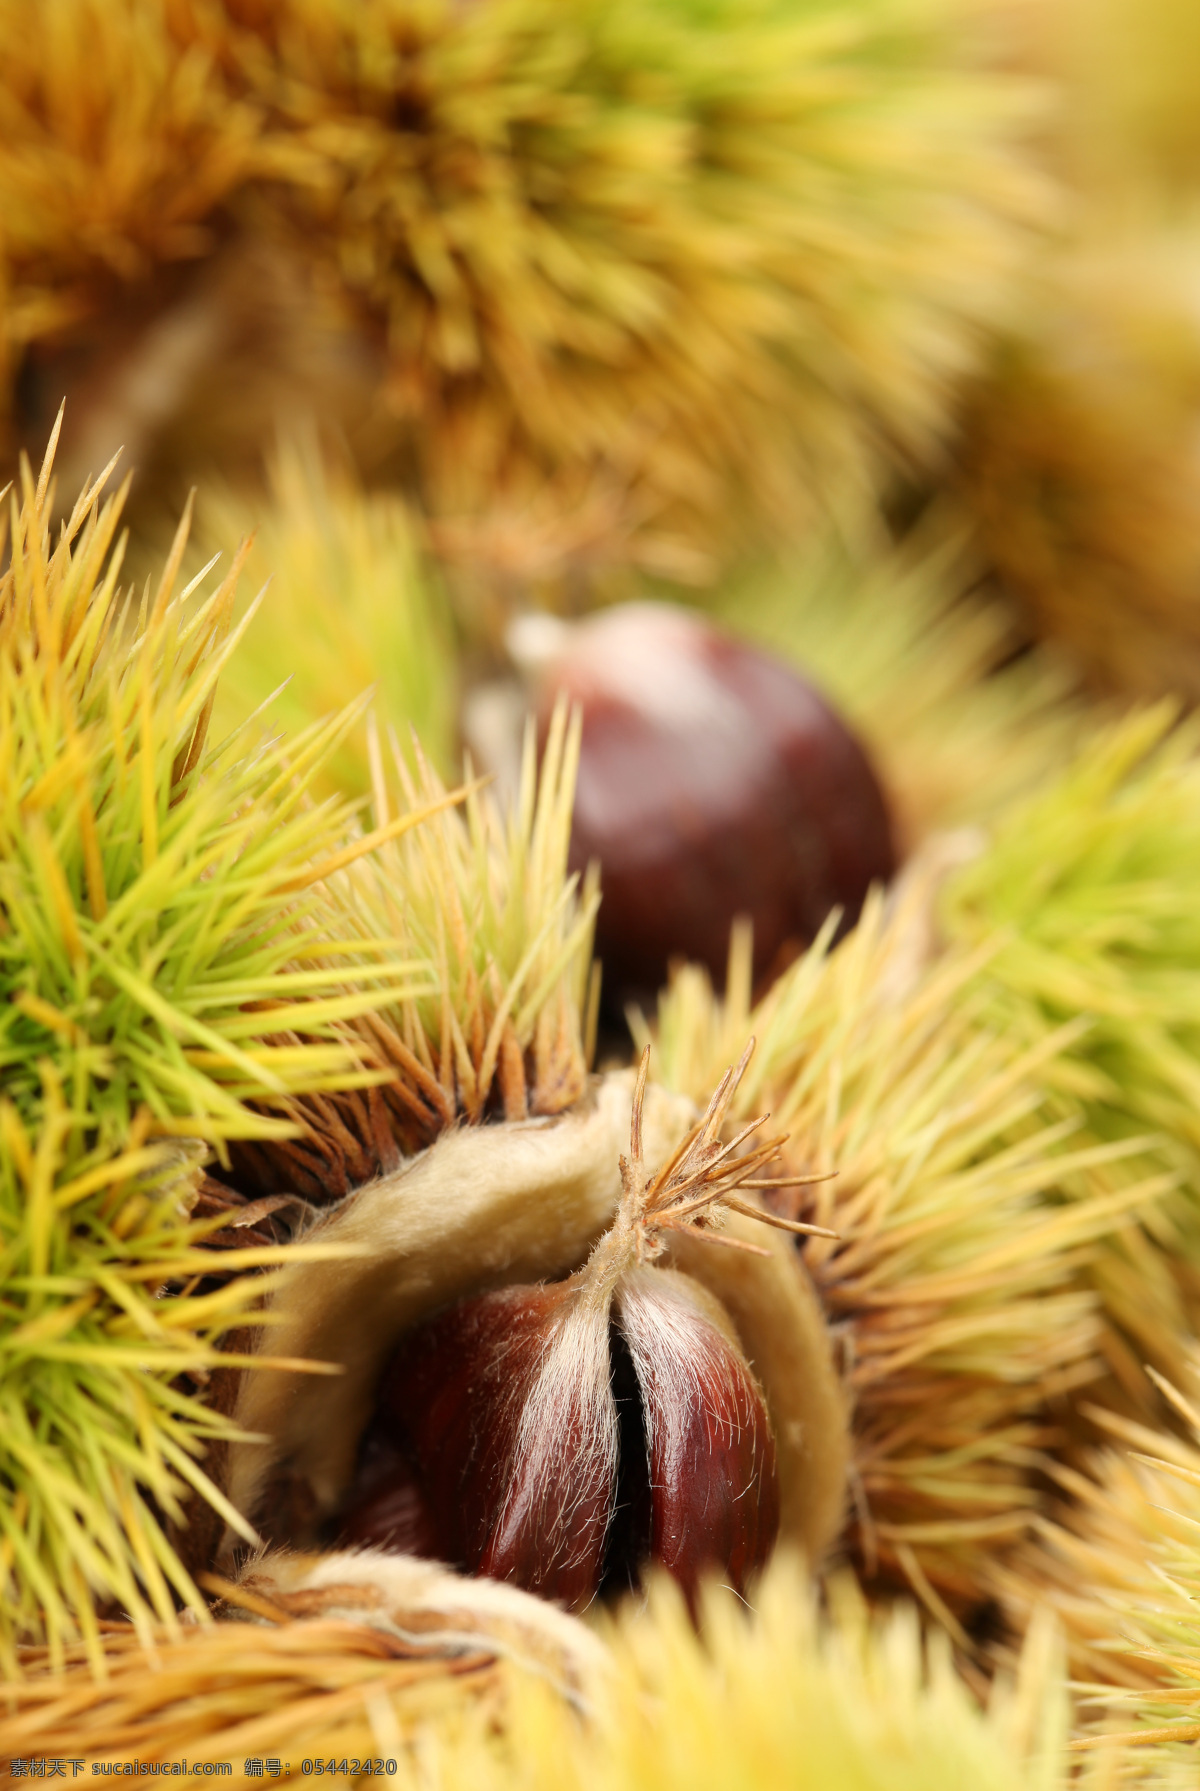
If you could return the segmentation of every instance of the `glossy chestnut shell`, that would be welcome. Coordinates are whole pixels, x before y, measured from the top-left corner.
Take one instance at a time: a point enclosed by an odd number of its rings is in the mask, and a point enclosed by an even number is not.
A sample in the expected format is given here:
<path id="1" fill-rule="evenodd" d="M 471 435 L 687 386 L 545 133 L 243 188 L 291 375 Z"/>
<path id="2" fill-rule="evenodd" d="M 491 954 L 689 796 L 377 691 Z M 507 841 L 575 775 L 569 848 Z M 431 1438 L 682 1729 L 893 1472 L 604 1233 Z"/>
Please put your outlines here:
<path id="1" fill-rule="evenodd" d="M 743 915 L 753 923 L 755 976 L 760 977 L 788 950 L 810 942 L 834 907 L 852 924 L 872 883 L 890 878 L 896 863 L 890 819 L 882 790 L 863 747 L 823 697 L 793 668 L 682 609 L 642 603 L 613 609 L 571 628 L 541 667 L 541 719 L 544 726 L 556 695 L 564 693 L 582 708 L 582 743 L 571 847 L 572 869 L 599 859 L 603 894 L 596 940 L 609 1000 L 655 993 L 675 956 L 703 963 L 719 981 L 724 977 L 732 922 Z"/>
<path id="2" fill-rule="evenodd" d="M 716 1571 L 741 1593 L 768 1558 L 780 1525 L 776 1449 L 761 1391 L 717 1302 L 687 1276 L 646 1266 L 622 1276 L 614 1303 L 590 1300 L 579 1276 L 560 1284 L 506 1288 L 463 1302 L 406 1338 L 384 1371 L 356 1486 L 341 1521 L 338 1540 L 423 1554 L 582 1610 L 600 1593 L 633 1585 L 648 1561 L 665 1566 L 693 1600 L 704 1572 Z"/>

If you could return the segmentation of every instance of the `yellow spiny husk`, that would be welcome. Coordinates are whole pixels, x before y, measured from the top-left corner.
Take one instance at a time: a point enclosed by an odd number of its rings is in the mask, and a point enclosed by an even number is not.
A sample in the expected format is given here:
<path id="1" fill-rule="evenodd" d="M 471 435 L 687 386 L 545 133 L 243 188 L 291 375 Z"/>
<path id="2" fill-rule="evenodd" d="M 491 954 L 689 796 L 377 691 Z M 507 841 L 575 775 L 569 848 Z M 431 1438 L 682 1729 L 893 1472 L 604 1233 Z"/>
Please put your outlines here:
<path id="1" fill-rule="evenodd" d="M 1086 1461 L 1085 1471 L 1058 1474 L 1062 1500 L 1052 1519 L 1044 1519 L 1033 1542 L 992 1578 L 997 1594 L 1024 1620 L 1032 1608 L 1053 1612 L 1061 1624 L 1069 1660 L 1085 1697 L 1076 1749 L 1111 1757 L 1127 1746 L 1127 1771 L 1138 1782 L 1165 1787 L 1194 1781 L 1196 1741 L 1200 1733 L 1200 1631 L 1195 1614 L 1200 1573 L 1196 1542 L 1200 1500 L 1200 1415 L 1190 1400 L 1163 1382 L 1164 1404 L 1187 1426 L 1187 1437 L 1106 1415 L 1100 1417 L 1114 1443 Z"/>
<path id="2" fill-rule="evenodd" d="M 980 333 L 1003 307 L 1044 193 L 1022 150 L 1030 106 L 1022 83 L 986 71 L 954 6 L 882 0 L 865 9 L 832 0 L 799 16 L 781 0 L 682 8 L 661 0 L 494 0 L 469 8 L 391 0 L 363 9 L 328 1 L 4 0 L 0 25 L 8 49 L 0 76 L 0 256 L 9 380 L 22 367 L 22 393 L 79 388 L 81 425 L 71 455 L 136 441 L 138 461 L 178 472 L 182 455 L 246 462 L 306 389 L 312 406 L 347 423 L 365 461 L 401 481 L 450 526 L 483 510 L 599 502 L 625 531 L 649 527 L 727 548 L 749 519 L 789 536 L 833 490 L 871 488 L 895 464 L 928 459 L 944 440 L 951 390 L 978 359 Z"/>
<path id="3" fill-rule="evenodd" d="M 890 915 L 878 899 L 870 901 L 855 932 L 833 950 L 820 940 L 750 1012 L 747 941 L 735 941 L 725 1002 L 718 1005 L 702 972 L 681 969 L 660 1004 L 660 1072 L 668 1085 L 688 1089 L 743 1030 L 754 1029 L 761 1046 L 738 1099 L 743 1113 L 767 1107 L 791 1135 L 786 1152 L 791 1169 L 831 1178 L 805 1190 L 797 1215 L 834 1229 L 839 1240 L 808 1239 L 802 1253 L 840 1344 L 853 1407 L 853 1548 L 863 1572 L 910 1585 L 966 1649 L 972 1646 L 963 1624 L 979 1604 L 982 1564 L 1024 1534 L 1039 1504 L 1038 1467 L 1045 1451 L 1064 1440 L 1056 1407 L 1063 1394 L 1100 1376 L 1105 1327 L 1097 1299 L 1083 1277 L 1100 1240 L 1162 1197 L 1170 1185 L 1136 1144 L 1074 1146 L 1071 1129 L 1042 1119 L 1044 1070 L 1070 1042 L 1071 1026 L 1026 1048 L 993 1032 L 975 1013 L 971 982 L 987 952 L 933 958 L 929 887 L 916 875 Z"/>
<path id="4" fill-rule="evenodd" d="M 1200 501 L 1200 465 L 1196 451 L 1197 396 L 1200 391 L 1200 336 L 1191 301 L 1200 247 L 1188 222 L 1131 225 L 1102 213 L 1050 260 L 1031 292 L 1024 329 L 999 349 L 989 378 L 967 403 L 961 469 L 966 499 L 978 521 L 984 547 L 1035 633 L 1054 639 L 1071 652 L 1097 687 L 1148 697 L 1179 690 L 1193 699 L 1200 688 L 1200 616 L 1194 596 L 1200 569 L 1194 518 Z"/>
<path id="5" fill-rule="evenodd" d="M 1200 183 L 1200 66 L 1195 9 L 1182 0 L 1053 0 L 1047 5 L 1005 7 L 1012 55 L 1054 83 L 1060 99 L 1046 131 L 1046 158 L 1063 176 L 1066 202 L 1060 220 L 993 350 L 983 381 L 966 395 L 959 484 L 978 523 L 985 551 L 1034 632 L 1061 641 L 1097 686 L 1144 697 L 1200 690 L 1200 633 L 1195 596 L 1199 567 L 1195 523 L 1200 484 L 1196 447 L 1200 341 L 1193 298 L 1199 252 L 1194 212 Z"/>
<path id="6" fill-rule="evenodd" d="M 781 1558 L 771 1569 L 754 1613 L 713 1592 L 704 1602 L 700 1637 L 672 1589 L 656 1584 L 646 1609 L 627 1609 L 605 1630 L 606 1652 L 594 1651 L 575 1709 L 548 1671 L 510 1644 L 498 1659 L 493 1636 L 462 1637 L 449 1673 L 435 1636 L 400 1641 L 385 1630 L 313 1616 L 279 1623 L 287 1601 L 246 1612 L 251 1621 L 156 1640 L 156 1656 L 147 1660 L 127 1632 L 109 1634 L 110 1680 L 98 1686 L 77 1658 L 55 1679 L 30 1660 L 30 1678 L 13 1689 L 7 1736 L 32 1755 L 66 1722 L 75 1752 L 89 1760 L 112 1758 L 133 1747 L 146 1760 L 229 1760 L 234 1784 L 248 1784 L 270 1757 L 298 1777 L 301 1760 L 386 1755 L 395 1760 L 398 1785 L 478 1786 L 483 1791 L 567 1784 L 571 1791 L 615 1791 L 785 1784 L 809 1791 L 948 1791 L 968 1781 L 990 1791 L 1066 1791 L 1067 1697 L 1050 1626 L 1035 1627 L 1014 1680 L 998 1688 L 985 1714 L 958 1680 L 944 1648 L 925 1648 L 911 1609 L 871 1620 L 848 1584 L 836 1587 L 832 1617 L 818 1618 L 795 1562 Z M 1085 1760 L 1071 1784 L 1099 1789 L 1109 1781 L 1097 1762 Z"/>

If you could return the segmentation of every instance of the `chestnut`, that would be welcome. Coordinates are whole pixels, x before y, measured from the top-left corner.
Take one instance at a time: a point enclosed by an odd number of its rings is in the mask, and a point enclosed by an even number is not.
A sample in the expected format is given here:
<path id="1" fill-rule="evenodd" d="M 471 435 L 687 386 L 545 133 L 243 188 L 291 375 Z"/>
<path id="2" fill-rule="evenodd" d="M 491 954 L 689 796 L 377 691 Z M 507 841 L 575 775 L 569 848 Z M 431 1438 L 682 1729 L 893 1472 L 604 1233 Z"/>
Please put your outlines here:
<path id="1" fill-rule="evenodd" d="M 582 737 L 570 856 L 573 870 L 599 860 L 603 896 L 595 934 L 609 1001 L 651 995 L 664 983 L 670 959 L 680 956 L 705 964 L 716 979 L 723 979 L 732 922 L 743 915 L 753 923 L 755 976 L 760 978 L 787 951 L 810 943 L 834 908 L 852 925 L 872 882 L 890 878 L 896 862 L 887 804 L 865 750 L 834 710 L 798 672 L 767 653 L 734 638 L 695 613 L 664 604 L 636 603 L 611 608 L 570 626 L 546 617 L 523 617 L 510 632 L 513 655 L 538 686 L 539 723 L 544 732 L 554 701 L 563 694 L 582 708 Z"/>

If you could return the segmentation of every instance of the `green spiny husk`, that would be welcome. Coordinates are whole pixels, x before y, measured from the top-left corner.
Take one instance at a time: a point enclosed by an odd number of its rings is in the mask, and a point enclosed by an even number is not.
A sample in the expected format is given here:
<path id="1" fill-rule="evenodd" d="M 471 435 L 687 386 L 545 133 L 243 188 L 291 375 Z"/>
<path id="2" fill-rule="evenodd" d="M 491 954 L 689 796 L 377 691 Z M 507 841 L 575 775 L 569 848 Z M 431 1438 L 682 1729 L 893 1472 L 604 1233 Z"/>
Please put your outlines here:
<path id="1" fill-rule="evenodd" d="M 683 1791 L 684 1786 L 710 1791 L 733 1784 L 794 1786 L 808 1791 L 924 1791 L 976 1782 L 992 1790 L 1055 1791 L 1069 1780 L 1063 1752 L 1070 1707 L 1050 1626 L 1040 1625 L 1030 1638 L 1017 1678 L 997 1687 L 986 1715 L 960 1681 L 941 1638 L 927 1643 L 911 1606 L 869 1617 L 856 1588 L 843 1581 L 830 1587 L 830 1610 L 819 1618 L 792 1561 L 783 1558 L 769 1570 L 750 1613 L 716 1592 L 704 1601 L 699 1638 L 674 1587 L 654 1584 L 646 1608 L 625 1611 L 611 1632 L 616 1668 L 593 1725 L 581 1730 L 543 1688 L 528 1680 L 514 1688 L 513 1705 L 500 1747 L 480 1735 L 481 1723 L 435 1750 L 447 1785 L 475 1784 L 492 1791 L 518 1784 L 542 1791 L 564 1782 L 574 1791 Z"/>
<path id="2" fill-rule="evenodd" d="M 44 1630 L 56 1657 L 77 1625 L 98 1650 L 93 1600 L 115 1601 L 141 1624 L 172 1618 L 176 1598 L 205 1609 L 165 1532 L 194 1492 L 237 1521 L 198 1464 L 206 1444 L 231 1432 L 187 1382 L 234 1358 L 216 1354 L 218 1338 L 256 1311 L 271 1279 L 237 1273 L 283 1259 L 270 1244 L 213 1253 L 199 1247 L 229 1215 L 193 1220 L 206 1141 L 225 1151 L 236 1137 L 289 1138 L 296 1122 L 253 1110 L 247 1097 L 296 1097 L 314 1088 L 348 1091 L 380 1080 L 344 1027 L 385 999 L 433 985 L 433 969 L 353 927 L 326 888 L 327 876 L 381 839 L 357 834 L 354 802 L 310 803 L 305 789 L 356 712 L 310 728 L 290 743 L 258 744 L 246 730 L 212 747 L 207 737 L 215 680 L 238 635 L 228 627 L 238 562 L 215 594 L 194 606 L 173 591 L 186 541 L 186 517 L 157 590 L 137 604 L 120 596 L 119 496 L 101 505 L 95 485 L 83 495 L 54 546 L 50 536 L 52 443 L 36 487 L 27 464 L 10 506 L 11 551 L 0 589 L 0 1246 L 4 1424 L 0 1424 L 0 1508 L 6 1587 L 0 1602 L 0 1651 L 11 1668 L 14 1636 Z M 422 818 L 415 810 L 393 825 L 392 836 Z"/>
<path id="3" fill-rule="evenodd" d="M 1030 199 L 1027 177 L 1002 143 L 1007 95 L 953 64 L 953 22 L 889 5 L 862 9 L 723 6 L 501 4 L 418 15 L 410 8 L 338 15 L 319 0 L 297 0 L 280 12 L 276 65 L 254 45 L 248 83 L 276 119 L 279 157 L 296 168 L 295 214 L 325 230 L 348 283 L 387 324 L 394 399 L 418 419 L 435 402 L 447 419 L 422 455 L 437 510 L 477 507 L 471 485 L 501 478 L 514 451 L 551 471 L 567 459 L 608 465 L 620 480 L 649 481 L 662 500 L 697 507 L 739 484 L 732 469 L 753 457 L 758 512 L 790 510 L 823 463 L 860 470 L 883 439 L 919 451 L 938 430 L 937 383 L 969 358 L 961 325 L 986 313 L 1010 247 L 1008 218 Z M 960 194 L 946 212 L 945 129 L 958 138 Z M 872 421 L 865 439 L 848 427 L 850 393 Z M 394 129 L 397 103 L 420 123 L 411 133 Z M 935 161 L 918 120 L 937 117 Z"/>
<path id="4" fill-rule="evenodd" d="M 419 543 L 418 528 L 395 495 L 365 492 L 352 474 L 327 465 L 312 434 L 280 444 L 270 464 L 270 500 L 256 505 L 231 488 L 205 487 L 198 504 L 198 529 L 203 539 L 228 552 L 250 533 L 255 538 L 246 569 L 252 585 L 271 580 L 271 601 L 260 606 L 220 679 L 213 723 L 223 733 L 272 696 L 271 719 L 289 733 L 298 733 L 315 717 L 343 711 L 370 687 L 377 707 L 405 742 L 410 728 L 439 774 L 448 775 L 454 759 L 457 674 L 449 603 Z M 325 764 L 328 790 L 363 795 L 372 787 L 364 731 L 359 728 L 343 737 Z"/>
<path id="5" fill-rule="evenodd" d="M 510 814 L 469 787 L 463 810 L 450 813 L 440 781 L 417 749 L 419 783 L 392 742 L 403 813 L 440 808 L 440 817 L 419 834 L 384 846 L 378 858 L 358 872 L 361 902 L 379 924 L 390 918 L 417 951 L 438 967 L 438 1002 L 418 991 L 405 1004 L 420 1017 L 418 1035 L 437 1043 L 442 1063 L 455 1062 L 460 1107 L 468 1118 L 479 1119 L 498 1075 L 506 1118 L 558 1112 L 579 1099 L 594 1041 L 599 973 L 591 958 L 594 919 L 600 898 L 596 865 L 581 877 L 566 872 L 582 718 L 557 704 L 538 761 L 532 724 L 526 730 L 519 788 Z M 391 807 L 385 778 L 376 759 L 375 816 L 386 826 Z M 402 1025 L 401 1006 L 396 1002 L 380 1016 Z M 406 892 L 403 915 L 394 901 L 397 888 Z"/>
<path id="6" fill-rule="evenodd" d="M 1196 1021 L 1200 939 L 1192 893 L 1200 865 L 1200 769 L 1192 723 L 1175 727 L 1172 705 L 1143 711 L 1099 731 L 1067 768 L 1003 818 L 981 857 L 951 875 L 940 908 L 950 936 L 965 943 L 995 941 L 977 986 L 990 1022 L 1030 1046 L 1074 1017 L 1084 1020 L 1069 1044 L 1045 1069 L 1045 1112 L 1101 1144 L 1141 1136 L 1178 1189 L 1114 1241 L 1096 1269 L 1107 1307 L 1135 1348 L 1113 1351 L 1112 1366 L 1145 1413 L 1159 1407 L 1138 1366 L 1147 1358 L 1176 1381 L 1187 1371 L 1178 1352 L 1196 1309 L 1200 1138 L 1195 1109 L 1200 1087 L 1200 1034 Z"/>
<path id="7" fill-rule="evenodd" d="M 1067 1023 L 1086 1022 L 1041 1069 L 1048 1120 L 1073 1126 L 1078 1144 L 1140 1138 L 1180 1190 L 1115 1235 L 1091 1272 L 1112 1320 L 1103 1342 L 1111 1371 L 1146 1417 L 1160 1410 L 1141 1368 L 1146 1358 L 1175 1380 L 1184 1372 L 1180 1351 L 1195 1322 L 1197 1154 L 1196 932 L 1190 894 L 1196 874 L 1200 801 L 1194 727 L 1177 725 L 1171 705 L 1125 716 L 1073 695 L 1068 668 L 1041 648 L 1004 665 L 1014 643 L 1011 621 L 998 605 L 965 593 L 973 561 L 949 535 L 929 549 L 876 556 L 836 544 L 729 597 L 727 610 L 825 684 L 861 729 L 913 843 L 942 828 L 976 824 L 961 848 L 971 862 L 954 867 L 952 850 L 932 935 L 983 953 L 968 992 L 990 1025 L 1030 1047 Z"/>
<path id="8" fill-rule="evenodd" d="M 170 1526 L 185 1521 L 185 1504 L 197 1495 L 248 1538 L 251 1534 L 200 1464 L 209 1445 L 234 1434 L 229 1421 L 208 1408 L 195 1390 L 213 1369 L 240 1359 L 217 1348 L 223 1333 L 255 1313 L 274 1276 L 237 1272 L 287 1260 L 277 1247 L 226 1249 L 219 1260 L 225 1283 L 211 1285 L 212 1253 L 204 1247 L 225 1216 L 191 1221 L 203 1152 L 196 1142 L 145 1144 L 139 1127 L 119 1153 L 95 1145 L 91 1112 L 67 1106 L 52 1067 L 44 1065 L 45 1094 L 37 1130 L 28 1131 L 10 1102 L 0 1101 L 0 1277 L 0 1668 L 8 1678 L 18 1671 L 17 1640 L 45 1635 L 52 1663 L 62 1663 L 66 1643 L 82 1630 L 89 1660 L 99 1667 L 103 1648 L 94 1604 L 119 1608 L 147 1638 L 153 1620 L 173 1628 L 178 1604 L 204 1616 L 206 1605 L 176 1552 Z"/>
<path id="9" fill-rule="evenodd" d="M 1195 524 L 1200 478 L 1196 447 L 1200 339 L 1193 300 L 1198 250 L 1194 203 L 1200 186 L 1200 40 L 1195 9 L 1183 0 L 1052 0 L 1046 5 L 1004 7 L 1010 56 L 1055 84 L 1060 101 L 1047 121 L 1044 158 L 1063 177 L 1065 203 L 978 381 L 964 394 L 961 436 L 953 481 L 968 500 L 989 562 L 1035 634 L 1060 639 L 1097 686 L 1147 697 L 1200 691 L 1200 631 L 1195 596 L 1200 570 Z"/>
<path id="10" fill-rule="evenodd" d="M 228 626 L 239 562 L 216 592 L 193 609 L 172 593 L 186 539 L 186 517 L 157 591 L 132 607 L 117 589 L 122 547 L 107 558 L 119 517 L 119 497 L 97 507 L 94 487 L 82 496 L 56 547 L 50 546 L 50 456 L 36 489 L 25 466 L 23 503 L 11 499 L 11 562 L 0 583 L 0 886 L 0 1063 L 6 1096 L 26 1118 L 39 1110 L 42 1060 L 52 1063 L 76 1110 L 89 1112 L 99 1143 L 120 1149 L 142 1109 L 150 1132 L 209 1137 L 288 1135 L 288 1128 L 248 1112 L 245 1099 L 362 1083 L 363 1071 L 334 1027 L 339 1019 L 430 981 L 429 969 L 341 925 L 321 887 L 330 869 L 366 848 L 352 837 L 357 804 L 341 799 L 313 805 L 305 793 L 355 713 L 314 724 L 293 740 L 263 747 L 245 730 L 211 746 L 209 724 L 215 681 L 238 636 Z M 304 1028 L 305 1042 L 263 1042 L 262 1003 L 270 1003 L 276 1030 Z"/>
<path id="11" fill-rule="evenodd" d="M 1014 1628 L 1023 1628 L 1034 1608 L 1052 1610 L 1061 1624 L 1073 1676 L 1093 1688 L 1122 1688 L 1146 1702 L 1173 1682 L 1170 1661 L 1162 1642 L 1168 1634 L 1185 1648 L 1195 1648 L 1195 1629 L 1186 1622 L 1187 1582 L 1194 1573 L 1194 1541 L 1198 1507 L 1194 1480 L 1198 1459 L 1194 1441 L 1110 1413 L 1096 1414 L 1108 1436 L 1107 1447 L 1090 1451 L 1076 1468 L 1059 1464 L 1055 1471 L 1055 1500 L 1026 1545 L 991 1571 L 988 1583 L 1014 1616 Z M 1159 1644 L 1152 1645 L 1150 1631 L 1159 1628 Z"/>
<path id="12" fill-rule="evenodd" d="M 7 1589 L 0 1605 L 0 1651 L 11 1668 L 15 1637 L 44 1632 L 56 1661 L 77 1628 L 100 1663 L 93 1599 L 123 1608 L 139 1625 L 172 1620 L 176 1601 L 206 1609 L 175 1549 L 196 1495 L 247 1534 L 198 1461 L 234 1429 L 200 1394 L 213 1369 L 239 1365 L 220 1339 L 262 1319 L 272 1274 L 244 1274 L 316 1249 L 237 1235 L 276 1210 L 202 1175 L 206 1140 L 234 1181 L 256 1170 L 325 1200 L 428 1141 L 455 1118 L 561 1110 L 582 1092 L 594 887 L 578 898 L 565 866 L 579 725 L 556 716 L 540 776 L 529 739 L 520 807 L 507 827 L 474 790 L 466 819 L 372 868 L 370 858 L 454 803 L 416 746 L 417 783 L 396 746 L 400 801 L 390 797 L 376 730 L 370 735 L 377 823 L 365 836 L 355 822 L 360 802 L 307 797 L 363 704 L 284 741 L 258 742 L 250 722 L 213 747 L 208 740 L 216 679 L 241 636 L 230 620 L 241 554 L 212 598 L 173 593 L 186 545 L 186 516 L 157 590 L 135 604 L 118 593 L 121 547 L 110 554 L 120 506 L 89 487 L 52 548 L 52 443 L 38 485 L 23 467 L 24 502 L 11 504 L 13 551 L 0 590 L 0 749 L 5 777 L 0 844 L 0 960 L 5 980 L 0 1137 L 5 1435 L 0 1444 L 0 1548 Z M 360 1118 L 359 1152 L 344 1148 Z"/>
<path id="13" fill-rule="evenodd" d="M 1162 1391 L 1189 1433 L 1184 1437 L 1109 1415 L 1105 1422 L 1114 1442 L 1088 1459 L 1085 1472 L 1059 1471 L 1062 1503 L 1025 1552 L 993 1578 L 997 1593 L 1024 1619 L 1033 1607 L 1054 1613 L 1061 1625 L 1069 1659 L 1084 1698 L 1076 1747 L 1103 1757 L 1128 1746 L 1126 1770 L 1133 1781 L 1166 1787 L 1194 1782 L 1196 1738 L 1200 1735 L 1200 1694 L 1197 1690 L 1200 1632 L 1195 1607 L 1200 1574 L 1196 1540 L 1200 1508 L 1200 1415 L 1192 1403 L 1165 1382 Z"/>

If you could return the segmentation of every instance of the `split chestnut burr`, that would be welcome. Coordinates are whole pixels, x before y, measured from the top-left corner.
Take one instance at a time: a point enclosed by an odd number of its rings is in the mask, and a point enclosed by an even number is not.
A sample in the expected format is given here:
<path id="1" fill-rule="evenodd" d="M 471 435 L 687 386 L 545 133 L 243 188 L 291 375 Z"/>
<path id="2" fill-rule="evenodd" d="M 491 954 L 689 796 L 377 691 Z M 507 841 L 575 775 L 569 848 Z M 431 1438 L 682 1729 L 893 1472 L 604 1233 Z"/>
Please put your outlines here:
<path id="1" fill-rule="evenodd" d="M 623 1194 L 616 1218 L 581 1269 L 563 1281 L 502 1288 L 468 1299 L 434 1317 L 406 1337 L 384 1371 L 371 1435 L 391 1458 L 369 1475 L 343 1515 L 342 1539 L 430 1553 L 470 1572 L 505 1579 L 579 1610 L 610 1586 L 629 1585 L 647 1560 L 666 1566 L 692 1597 L 703 1572 L 716 1570 L 741 1592 L 769 1555 L 780 1522 L 775 1443 L 762 1392 L 724 1308 L 696 1279 L 656 1262 L 669 1232 L 686 1229 L 724 1248 L 753 1249 L 720 1230 L 727 1211 L 765 1215 L 740 1197 L 778 1143 L 739 1153 L 759 1121 L 725 1144 L 717 1136 L 740 1069 L 727 1075 L 703 1119 L 658 1174 L 648 1175 L 641 1160 L 640 1119 L 646 1069 L 643 1059 L 628 1159 L 621 1158 Z"/>

